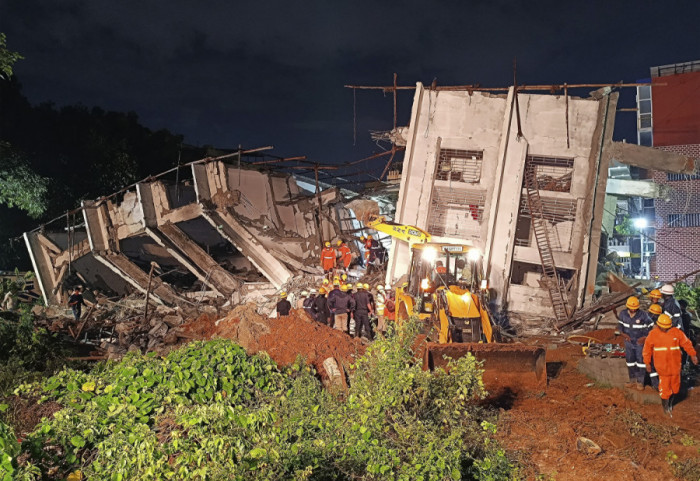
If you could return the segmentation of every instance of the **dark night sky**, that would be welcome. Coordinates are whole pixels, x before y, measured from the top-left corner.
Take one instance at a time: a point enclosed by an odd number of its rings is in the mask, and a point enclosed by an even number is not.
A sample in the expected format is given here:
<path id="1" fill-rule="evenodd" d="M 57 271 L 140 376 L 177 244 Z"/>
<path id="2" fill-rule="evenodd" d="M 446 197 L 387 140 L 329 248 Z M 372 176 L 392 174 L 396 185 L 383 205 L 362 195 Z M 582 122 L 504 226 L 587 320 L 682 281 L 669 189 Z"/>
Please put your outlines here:
<path id="1" fill-rule="evenodd" d="M 274 145 L 279 156 L 307 155 L 317 162 L 351 161 L 378 151 L 367 135 L 367 129 L 389 129 L 392 121 L 392 98 L 377 92 L 357 92 L 358 142 L 353 146 L 353 94 L 343 84 L 390 85 L 393 71 L 399 74 L 399 84 L 430 83 L 436 76 L 440 85 L 478 83 L 487 86 L 506 86 L 512 82 L 512 58 L 517 55 L 519 83 L 630 82 L 648 76 L 650 66 L 700 59 L 700 2 L 602 1 L 576 2 L 573 9 L 563 2 L 481 1 L 316 1 L 294 2 L 265 1 L 99 0 L 0 0 L 0 31 L 7 33 L 8 47 L 26 56 L 14 69 L 30 102 L 54 101 L 57 106 L 79 103 L 119 111 L 135 111 L 143 124 L 154 129 L 165 128 L 185 136 L 186 142 L 224 147 Z M 634 114 L 618 113 L 617 137 L 633 138 Z M 413 93 L 402 93 L 399 111 L 400 124 L 407 123 Z M 634 97 L 630 88 L 621 106 L 631 107 Z"/>

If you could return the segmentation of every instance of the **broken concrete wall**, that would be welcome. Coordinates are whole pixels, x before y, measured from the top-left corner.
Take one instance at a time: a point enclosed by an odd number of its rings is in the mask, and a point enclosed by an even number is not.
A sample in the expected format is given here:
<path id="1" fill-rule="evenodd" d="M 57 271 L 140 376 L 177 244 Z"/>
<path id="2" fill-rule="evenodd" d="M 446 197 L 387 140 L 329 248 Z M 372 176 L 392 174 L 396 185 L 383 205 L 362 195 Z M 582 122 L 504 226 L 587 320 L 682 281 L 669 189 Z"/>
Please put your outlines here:
<path id="1" fill-rule="evenodd" d="M 184 299 L 175 288 L 176 280 L 192 282 L 191 290 L 203 286 L 216 295 L 230 299 L 256 295 L 253 287 L 239 293 L 247 279 L 265 288 L 278 288 L 297 272 L 317 272 L 322 239 L 336 237 L 339 232 L 336 205 L 340 200 L 337 189 L 320 193 L 321 213 L 317 197 L 302 194 L 292 176 L 281 174 L 271 174 L 218 161 L 200 161 L 191 164 L 192 179 L 184 179 L 178 185 L 162 180 L 144 182 L 118 196 L 98 201 L 85 201 L 77 215 L 82 225 L 72 228 L 70 239 L 63 228 L 57 226 L 54 233 L 46 228 L 24 234 L 43 297 L 47 303 L 65 303 L 70 272 L 85 286 L 120 295 L 148 291 L 150 282 L 151 295 L 155 303 L 177 304 Z M 150 262 L 156 262 L 160 268 L 149 281 Z"/>

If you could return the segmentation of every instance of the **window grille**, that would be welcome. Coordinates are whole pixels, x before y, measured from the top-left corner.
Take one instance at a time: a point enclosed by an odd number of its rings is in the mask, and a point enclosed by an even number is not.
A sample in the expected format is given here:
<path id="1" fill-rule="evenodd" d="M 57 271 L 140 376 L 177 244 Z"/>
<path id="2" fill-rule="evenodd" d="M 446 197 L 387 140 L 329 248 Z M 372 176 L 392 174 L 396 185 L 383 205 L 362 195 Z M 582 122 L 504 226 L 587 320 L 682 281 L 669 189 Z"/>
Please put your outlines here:
<path id="1" fill-rule="evenodd" d="M 668 215 L 668 223 L 667 227 L 700 227 L 700 213 L 692 213 L 690 214 L 672 214 Z"/>
<path id="2" fill-rule="evenodd" d="M 481 222 L 484 216 L 485 192 L 473 190 L 434 187 L 433 192 L 428 230 L 432 235 L 462 238 L 479 238 L 481 233 Z"/>
<path id="3" fill-rule="evenodd" d="M 480 180 L 483 157 L 483 151 L 469 150 L 445 149 L 441 149 L 440 152 L 436 175 L 436 180 L 470 183 L 478 183 Z"/>
<path id="4" fill-rule="evenodd" d="M 690 174 L 667 173 L 667 179 L 670 181 L 678 181 L 695 180 L 700 179 L 700 173 Z"/>
<path id="5" fill-rule="evenodd" d="M 571 181 L 573 170 L 574 160 L 569 158 L 562 158 L 527 155 L 525 169 L 534 169 L 539 190 L 563 192 L 570 192 L 571 188 Z"/>
<path id="6" fill-rule="evenodd" d="M 573 227 L 576 218 L 577 208 L 577 204 L 575 200 L 542 198 L 543 217 L 549 224 L 547 231 L 551 247 L 554 251 L 570 252 Z M 519 246 L 528 247 L 535 245 L 533 242 L 533 234 L 530 220 L 531 220 L 526 196 L 521 196 L 520 201 L 518 228 L 516 230 L 516 235 L 515 244 Z"/>

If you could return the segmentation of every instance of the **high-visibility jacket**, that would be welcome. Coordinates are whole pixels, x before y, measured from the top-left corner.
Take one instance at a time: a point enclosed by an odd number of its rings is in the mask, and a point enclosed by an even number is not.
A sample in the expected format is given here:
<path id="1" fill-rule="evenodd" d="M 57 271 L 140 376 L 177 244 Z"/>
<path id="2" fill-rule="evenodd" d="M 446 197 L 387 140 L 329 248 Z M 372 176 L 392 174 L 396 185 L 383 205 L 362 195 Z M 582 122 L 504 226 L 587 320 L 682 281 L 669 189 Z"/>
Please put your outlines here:
<path id="1" fill-rule="evenodd" d="M 681 368 L 681 348 L 685 350 L 690 356 L 696 356 L 697 354 L 691 342 L 680 329 L 673 327 L 664 333 L 658 326 L 650 332 L 646 339 L 643 350 L 643 358 L 646 365 L 650 365 L 653 356 L 654 367 L 660 376 L 664 376 L 679 375 Z"/>
<path id="2" fill-rule="evenodd" d="M 386 299 L 386 294 L 380 291 L 377 292 L 376 301 L 376 311 L 377 315 L 384 315 Z"/>
<path id="3" fill-rule="evenodd" d="M 336 265 L 336 254 L 335 250 L 331 247 L 324 247 L 321 253 L 321 265 L 324 271 L 333 269 Z"/>
<path id="4" fill-rule="evenodd" d="M 350 263 L 352 259 L 352 253 L 350 248 L 344 243 L 339 247 L 340 258 L 342 263 L 345 268 L 349 267 Z"/>
<path id="5" fill-rule="evenodd" d="M 620 313 L 619 318 L 620 331 L 629 336 L 632 342 L 637 341 L 640 337 L 645 337 L 654 326 L 653 322 L 646 311 L 638 310 L 636 311 L 634 317 L 630 316 L 629 310 L 625 309 Z"/>

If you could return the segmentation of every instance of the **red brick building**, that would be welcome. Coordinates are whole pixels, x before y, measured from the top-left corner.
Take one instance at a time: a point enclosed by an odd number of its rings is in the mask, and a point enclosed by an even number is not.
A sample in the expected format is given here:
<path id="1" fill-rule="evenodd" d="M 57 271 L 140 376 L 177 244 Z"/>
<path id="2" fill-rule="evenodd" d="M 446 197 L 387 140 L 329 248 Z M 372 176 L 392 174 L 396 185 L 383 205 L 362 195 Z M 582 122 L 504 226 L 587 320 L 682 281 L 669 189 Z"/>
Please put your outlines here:
<path id="1" fill-rule="evenodd" d="M 639 114 L 639 140 L 641 144 L 650 145 L 660 149 L 691 156 L 700 159 L 700 61 L 651 68 L 652 88 L 638 94 Z M 653 171 L 653 178 L 656 183 L 666 186 L 668 191 L 664 199 L 655 200 L 656 253 L 651 274 L 657 276 L 662 281 L 670 281 L 700 268 L 700 171 L 692 175 L 666 173 Z M 696 276 L 690 276 L 686 282 L 692 282 Z M 650 108 L 645 104 L 650 100 Z"/>

